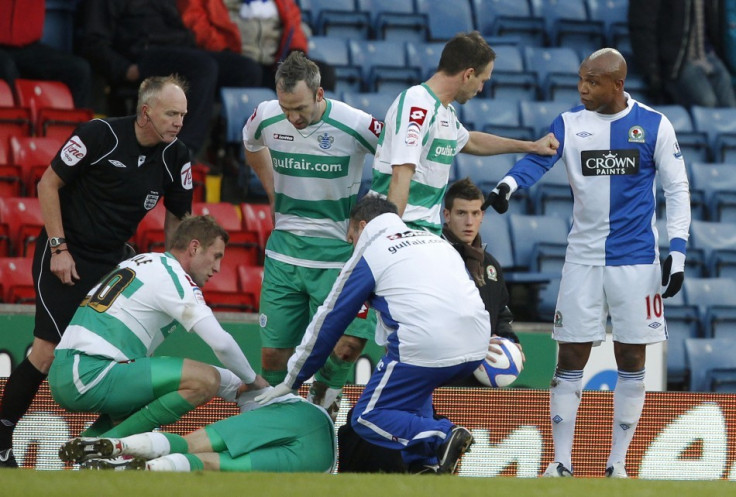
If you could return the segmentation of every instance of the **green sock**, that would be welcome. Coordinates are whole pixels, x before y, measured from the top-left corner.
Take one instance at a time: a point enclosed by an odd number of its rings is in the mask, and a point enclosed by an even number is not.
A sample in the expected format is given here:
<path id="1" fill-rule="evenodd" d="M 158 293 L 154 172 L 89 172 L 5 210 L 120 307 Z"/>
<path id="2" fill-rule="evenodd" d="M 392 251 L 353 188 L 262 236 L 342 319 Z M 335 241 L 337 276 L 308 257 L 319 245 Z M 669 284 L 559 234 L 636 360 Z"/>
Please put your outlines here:
<path id="1" fill-rule="evenodd" d="M 113 428 L 112 420 L 109 415 L 105 414 L 101 414 L 94 423 L 80 434 L 81 437 L 100 437 L 104 433 L 109 430 Z"/>
<path id="2" fill-rule="evenodd" d="M 151 431 L 155 428 L 175 422 L 184 414 L 190 411 L 196 407 L 183 398 L 179 392 L 170 392 L 153 401 L 138 411 L 134 413 L 115 427 L 105 432 L 103 436 L 107 438 L 120 438 L 134 434 Z"/>
<path id="3" fill-rule="evenodd" d="M 204 470 L 204 464 L 197 456 L 190 454 L 184 454 L 190 465 L 190 471 L 200 471 Z"/>
<path id="4" fill-rule="evenodd" d="M 286 376 L 287 372 L 286 370 L 273 371 L 271 370 L 263 370 L 261 374 L 266 381 L 271 385 L 274 386 L 282 383 Z"/>
<path id="5" fill-rule="evenodd" d="M 188 454 L 188 444 L 185 438 L 179 435 L 171 433 L 165 432 L 161 432 L 168 441 L 170 445 L 170 453 Z"/>
<path id="6" fill-rule="evenodd" d="M 353 364 L 352 362 L 347 361 L 340 359 L 332 352 L 324 365 L 315 375 L 315 380 L 319 381 L 325 384 L 329 387 L 339 389 L 343 387 Z"/>

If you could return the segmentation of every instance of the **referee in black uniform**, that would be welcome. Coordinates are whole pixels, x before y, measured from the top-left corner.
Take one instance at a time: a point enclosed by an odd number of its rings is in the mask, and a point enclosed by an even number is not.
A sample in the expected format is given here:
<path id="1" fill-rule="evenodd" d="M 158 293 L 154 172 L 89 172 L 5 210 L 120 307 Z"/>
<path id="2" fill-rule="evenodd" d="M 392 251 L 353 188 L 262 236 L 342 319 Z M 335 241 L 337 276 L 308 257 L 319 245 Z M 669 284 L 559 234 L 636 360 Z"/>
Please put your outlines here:
<path id="1" fill-rule="evenodd" d="M 28 357 L 15 368 L 8 379 L 0 404 L 0 467 L 18 467 L 12 452 L 12 436 L 15 425 L 28 409 L 53 360 L 53 351 L 78 306 L 89 290 L 119 262 L 133 255 L 132 249 L 126 242 L 134 235 L 141 220 L 162 198 L 166 208 L 165 231 L 167 243 L 183 217 L 191 211 L 192 193 L 191 161 L 187 146 L 177 139 L 187 112 L 186 83 L 175 76 L 147 78 L 140 84 L 136 115 L 121 118 L 95 119 L 79 126 L 54 158 L 38 184 L 38 194 L 45 226 L 37 239 L 33 265 L 33 274 L 37 295 L 33 346 Z"/>

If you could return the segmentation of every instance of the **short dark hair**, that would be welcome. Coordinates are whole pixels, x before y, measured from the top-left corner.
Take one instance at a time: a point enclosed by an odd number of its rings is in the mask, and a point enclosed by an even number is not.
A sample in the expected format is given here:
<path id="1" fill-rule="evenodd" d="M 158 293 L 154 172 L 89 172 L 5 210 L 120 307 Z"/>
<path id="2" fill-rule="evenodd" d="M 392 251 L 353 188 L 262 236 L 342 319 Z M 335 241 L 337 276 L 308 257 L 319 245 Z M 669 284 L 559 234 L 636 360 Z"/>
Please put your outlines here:
<path id="1" fill-rule="evenodd" d="M 136 110 L 137 114 L 140 114 L 143 105 L 150 105 L 151 100 L 158 97 L 159 93 L 169 84 L 180 87 L 185 94 L 189 89 L 189 85 L 187 81 L 177 74 L 172 74 L 167 76 L 154 76 L 146 78 L 140 85 L 138 91 L 138 98 Z"/>
<path id="2" fill-rule="evenodd" d="M 368 222 L 381 214 L 390 213 L 398 214 L 398 210 L 396 205 L 388 200 L 377 195 L 366 195 L 353 206 L 350 213 L 350 221 L 356 223 L 363 221 Z"/>
<path id="3" fill-rule="evenodd" d="M 309 89 L 316 95 L 321 83 L 321 75 L 318 67 L 313 61 L 309 60 L 303 52 L 297 51 L 292 51 L 284 61 L 280 63 L 276 72 L 275 79 L 277 88 L 284 92 L 291 93 L 299 81 L 304 81 Z"/>
<path id="4" fill-rule="evenodd" d="M 476 73 L 480 73 L 490 62 L 494 61 L 496 57 L 495 53 L 478 31 L 474 31 L 467 33 L 459 33 L 446 43 L 441 55 L 438 67 L 438 72 L 442 72 L 451 76 L 459 73 L 469 68 L 473 68 Z"/>
<path id="5" fill-rule="evenodd" d="M 472 200 L 484 200 L 484 195 L 478 186 L 474 184 L 470 178 L 466 177 L 455 182 L 449 187 L 445 195 L 444 201 L 446 209 L 451 210 L 454 204 L 455 199 Z"/>
<path id="6" fill-rule="evenodd" d="M 218 237 L 223 239 L 226 244 L 229 240 L 229 235 L 225 229 L 221 227 L 213 217 L 209 215 L 204 215 L 200 216 L 188 216 L 184 218 L 175 231 L 172 237 L 171 244 L 171 249 L 185 250 L 192 239 L 197 239 L 205 249 L 214 243 Z"/>

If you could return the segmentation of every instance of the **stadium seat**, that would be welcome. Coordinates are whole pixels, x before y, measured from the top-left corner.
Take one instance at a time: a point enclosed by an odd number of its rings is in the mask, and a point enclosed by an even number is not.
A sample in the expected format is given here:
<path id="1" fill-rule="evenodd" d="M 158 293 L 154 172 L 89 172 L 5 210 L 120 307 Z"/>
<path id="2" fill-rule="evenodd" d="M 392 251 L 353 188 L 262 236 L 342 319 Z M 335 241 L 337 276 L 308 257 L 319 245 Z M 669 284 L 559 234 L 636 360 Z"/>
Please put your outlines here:
<path id="1" fill-rule="evenodd" d="M 572 217 L 573 201 L 572 191 L 570 186 L 566 168 L 563 162 L 558 162 L 547 172 L 542 177 L 536 184 L 531 187 L 529 193 L 535 215 L 552 215 L 563 219 L 568 220 Z"/>
<path id="2" fill-rule="evenodd" d="M 9 145 L 8 141 L 0 141 L 0 197 L 10 197 L 21 196 L 23 192 L 22 175 L 20 167 L 10 163 Z"/>
<path id="3" fill-rule="evenodd" d="M 485 36 L 502 36 L 518 38 L 521 46 L 543 46 L 545 41 L 545 27 L 544 20 L 534 16 L 528 0 L 473 0 L 476 25 L 481 34 Z"/>
<path id="4" fill-rule="evenodd" d="M 707 214 L 707 219 L 718 222 L 727 222 L 736 223 L 736 166 L 732 163 L 719 163 L 688 162 L 688 175 L 690 183 L 691 197 L 691 203 L 696 199 L 700 199 L 706 204 Z"/>
<path id="5" fill-rule="evenodd" d="M 76 126 L 93 118 L 93 110 L 87 109 L 75 108 L 71 92 L 65 84 L 59 81 L 44 81 L 24 79 L 15 79 L 15 88 L 19 106 L 29 108 L 34 126 L 34 131 L 37 136 L 52 136 L 67 139 L 72 131 Z"/>
<path id="6" fill-rule="evenodd" d="M 628 10 L 630 0 L 586 0 L 590 19 L 595 22 L 603 22 L 604 28 L 606 35 L 606 46 L 618 48 L 622 53 L 631 54 L 628 26 Z"/>
<path id="7" fill-rule="evenodd" d="M 259 264 L 262 265 L 267 240 L 274 228 L 273 219 L 270 206 L 267 204 L 241 203 L 241 210 L 243 217 L 243 229 L 247 231 L 255 232 L 257 236 L 259 248 Z"/>
<path id="8" fill-rule="evenodd" d="M 27 257 L 32 258 L 34 251 L 36 239 L 44 225 L 38 198 L 32 197 L 10 197 L 8 198 L 0 198 L 0 222 L 7 224 L 12 254 L 17 257 Z"/>
<path id="9" fill-rule="evenodd" d="M 526 68 L 530 71 L 536 72 L 539 86 L 541 92 L 540 97 L 544 100 L 556 100 L 567 101 L 570 106 L 578 100 L 578 72 L 580 64 L 579 56 L 574 49 L 567 47 L 525 47 L 523 54 Z"/>
<path id="10" fill-rule="evenodd" d="M 504 154 L 489 156 L 479 156 L 467 154 L 457 154 L 455 161 L 455 177 L 460 178 L 469 177 L 486 195 L 495 188 L 498 183 L 514 164 L 514 156 L 510 154 Z M 509 213 L 515 213 L 526 214 L 528 211 L 528 196 L 526 190 L 519 190 L 510 198 L 509 209 Z"/>
<path id="11" fill-rule="evenodd" d="M 0 257 L 0 297 L 4 303 L 11 304 L 34 304 L 36 299 L 35 288 L 32 275 L 32 258 L 18 257 Z"/>
<path id="12" fill-rule="evenodd" d="M 420 43 L 406 42 L 407 54 L 407 58 L 410 64 L 418 66 L 423 80 L 429 79 L 437 70 L 440 58 L 445 45 L 445 42 L 432 42 Z"/>
<path id="13" fill-rule="evenodd" d="M 711 108 L 699 106 L 691 106 L 691 112 L 694 126 L 696 130 L 704 132 L 707 134 L 711 151 L 711 160 L 714 162 L 732 162 L 736 161 L 736 108 Z"/>
<path id="14" fill-rule="evenodd" d="M 468 32 L 474 30 L 474 24 L 472 11 L 470 0 L 455 0 L 451 2 L 447 1 L 437 2 L 433 0 L 416 0 L 417 12 L 423 14 L 427 17 L 428 25 L 428 41 L 446 41 L 450 39 L 460 32 Z"/>
<path id="15" fill-rule="evenodd" d="M 49 166 L 52 160 L 64 144 L 64 140 L 56 137 L 10 137 L 10 144 L 11 162 L 15 165 L 20 167 L 21 175 L 24 186 L 26 196 L 36 197 L 36 186 L 41 177 Z"/>
<path id="16" fill-rule="evenodd" d="M 351 65 L 348 49 L 347 40 L 342 39 L 317 36 L 314 36 L 309 39 L 309 56 L 328 63 L 334 68 L 336 76 L 336 91 L 341 92 L 349 91 L 356 92 L 360 92 L 362 87 L 361 68 Z"/>
<path id="17" fill-rule="evenodd" d="M 351 65 L 362 68 L 363 90 L 369 92 L 384 92 L 396 95 L 410 86 L 420 83 L 420 71 L 418 67 L 410 67 L 407 63 L 405 42 L 378 40 L 350 40 L 348 43 Z"/>
<path id="18" fill-rule="evenodd" d="M 397 96 L 397 94 L 386 92 L 358 92 L 360 93 L 345 92 L 343 95 L 343 101 L 349 105 L 362 110 L 370 114 L 377 119 L 383 121 L 389 108 Z"/>
<path id="19" fill-rule="evenodd" d="M 736 368 L 733 363 L 736 356 L 736 341 L 731 338 L 704 338 L 694 339 L 685 339 L 685 347 L 690 374 L 689 390 L 695 392 L 736 392 Z"/>
<path id="20" fill-rule="evenodd" d="M 260 305 L 260 295 L 264 272 L 264 268 L 260 266 L 238 265 L 238 271 L 239 285 L 240 291 L 254 301 L 256 310 L 257 311 Z"/>
<path id="21" fill-rule="evenodd" d="M 226 142 L 233 144 L 242 144 L 242 131 L 245 123 L 261 102 L 276 99 L 276 94 L 273 90 L 266 88 L 254 88 L 222 87 L 220 91 L 222 106 L 222 116 L 225 121 L 227 127 L 226 136 Z"/>
<path id="22" fill-rule="evenodd" d="M 163 201 L 159 201 L 155 207 L 146 214 L 138 225 L 134 239 L 134 243 L 138 252 L 144 253 L 147 252 L 163 252 L 165 249 L 165 239 L 164 226 L 166 213 L 166 209 Z"/>
<path id="23" fill-rule="evenodd" d="M 427 38 L 427 21 L 426 17 L 414 11 L 414 0 L 357 0 L 358 10 L 369 14 L 374 38 L 386 40 L 401 41 L 424 42 Z"/>
<path id="24" fill-rule="evenodd" d="M 690 226 L 690 232 L 689 243 L 693 248 L 702 250 L 706 262 L 708 273 L 711 277 L 723 277 L 736 278 L 736 223 L 705 221 L 693 219 Z"/>
<path id="25" fill-rule="evenodd" d="M 736 281 L 731 278 L 712 278 L 686 278 L 683 284 L 685 302 L 689 305 L 698 306 L 701 318 L 701 326 L 704 337 L 723 337 L 728 336 L 736 341 Z"/>
<path id="26" fill-rule="evenodd" d="M 561 269 L 567 244 L 567 237 L 569 226 L 567 221 L 555 216 L 544 216 L 509 214 L 509 226 L 514 256 L 515 267 L 522 267 L 539 272 L 559 273 Z"/>
<path id="27" fill-rule="evenodd" d="M 661 112 L 669 119 L 675 130 L 679 145 L 686 163 L 693 162 L 704 162 L 708 160 L 709 154 L 709 147 L 708 138 L 705 132 L 695 130 L 690 114 L 686 108 L 680 105 L 673 104 L 671 105 L 660 105 L 656 109 Z"/>
<path id="28" fill-rule="evenodd" d="M 226 257 L 237 260 L 239 264 L 257 265 L 259 262 L 259 243 L 257 234 L 253 231 L 247 231 L 243 229 L 242 221 L 239 206 L 226 202 L 209 203 L 207 202 L 193 202 L 192 207 L 192 215 L 210 215 L 215 218 L 220 225 L 228 232 L 230 239 L 227 245 L 226 253 Z"/>
<path id="29" fill-rule="evenodd" d="M 520 115 L 522 124 L 534 130 L 534 137 L 540 137 L 549 132 L 550 126 L 555 118 L 561 113 L 571 109 L 572 105 L 568 102 L 554 101 L 520 101 Z"/>
<path id="30" fill-rule="evenodd" d="M 221 261 L 220 271 L 212 276 L 202 289 L 206 303 L 216 312 L 257 312 L 258 308 L 255 300 L 251 294 L 247 294 L 241 291 L 239 284 L 239 275 L 238 268 L 242 263 L 226 249 L 225 257 Z"/>
<path id="31" fill-rule="evenodd" d="M 536 72 L 525 70 L 523 57 L 519 48 L 514 45 L 496 45 L 494 49 L 496 56 L 491 80 L 486 85 L 482 94 L 498 100 L 535 100 L 539 92 Z"/>
<path id="32" fill-rule="evenodd" d="M 587 54 L 605 46 L 605 35 L 603 22 L 589 19 L 586 6 L 584 0 L 531 0 L 532 9 L 535 16 L 545 19 L 548 45 L 569 47 Z"/>
<path id="33" fill-rule="evenodd" d="M 512 270 L 514 265 L 513 252 L 508 226 L 507 217 L 498 214 L 493 211 L 489 210 L 485 213 L 484 218 L 479 230 L 482 241 L 486 244 L 486 251 L 493 255 L 504 269 Z"/>
<path id="34" fill-rule="evenodd" d="M 701 338 L 699 307 L 684 305 L 681 292 L 674 297 L 664 300 L 664 311 L 667 327 L 667 384 L 683 384 L 688 376 L 688 368 L 685 349 L 685 340 L 692 338 Z M 672 301 L 679 297 L 678 304 Z"/>
<path id="35" fill-rule="evenodd" d="M 511 99 L 475 99 L 459 107 L 462 111 L 462 122 L 468 129 L 481 131 L 505 137 L 526 140 L 530 140 L 534 138 L 533 130 L 529 127 L 521 126 L 519 106 L 518 101 Z"/>
<path id="36" fill-rule="evenodd" d="M 333 38 L 354 39 L 368 39 L 370 32 L 370 20 L 367 13 L 356 10 L 354 0 L 310 0 L 310 5 L 312 25 L 317 35 Z"/>

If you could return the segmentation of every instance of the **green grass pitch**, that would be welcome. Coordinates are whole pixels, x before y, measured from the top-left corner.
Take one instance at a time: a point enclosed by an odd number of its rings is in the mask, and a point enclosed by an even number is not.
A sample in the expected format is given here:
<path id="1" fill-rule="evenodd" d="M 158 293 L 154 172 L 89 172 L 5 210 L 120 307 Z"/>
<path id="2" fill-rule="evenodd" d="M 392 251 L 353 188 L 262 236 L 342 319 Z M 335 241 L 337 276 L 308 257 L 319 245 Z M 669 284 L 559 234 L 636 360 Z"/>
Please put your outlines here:
<path id="1" fill-rule="evenodd" d="M 548 497 L 675 497 L 715 497 L 736 495 L 736 483 L 726 481 L 667 481 L 584 479 L 562 479 L 476 478 L 451 476 L 286 474 L 264 473 L 235 474 L 215 473 L 167 473 L 17 470 L 0 469 L 0 493 L 3 497 L 28 496 L 100 497 L 117 496 L 139 497 L 218 496 L 289 497 L 326 496 L 373 497 L 385 494 L 406 497 L 543 496 Z"/>

